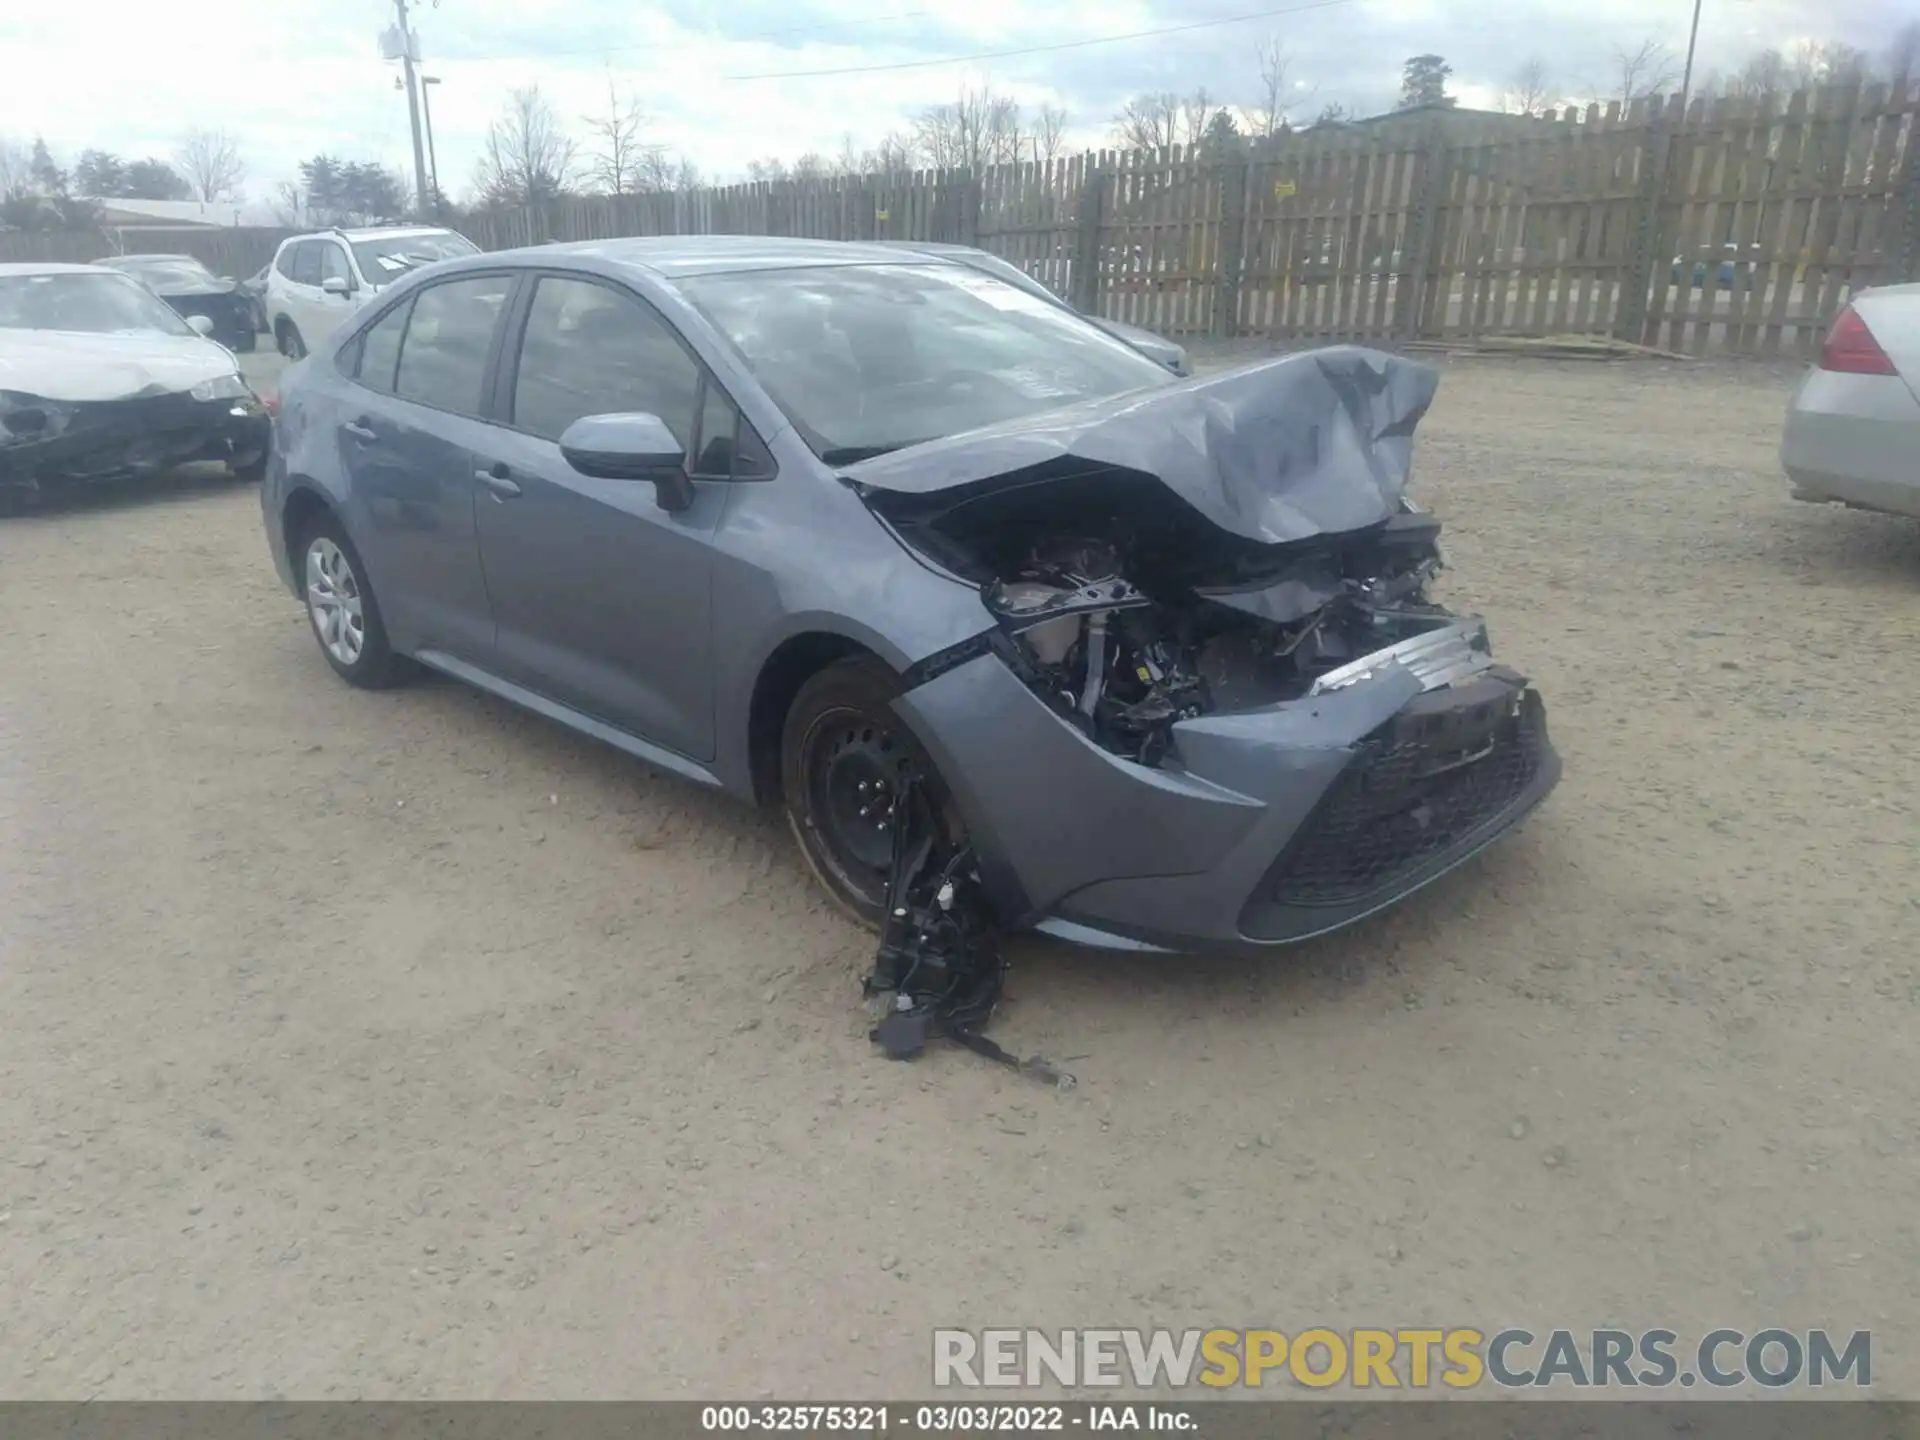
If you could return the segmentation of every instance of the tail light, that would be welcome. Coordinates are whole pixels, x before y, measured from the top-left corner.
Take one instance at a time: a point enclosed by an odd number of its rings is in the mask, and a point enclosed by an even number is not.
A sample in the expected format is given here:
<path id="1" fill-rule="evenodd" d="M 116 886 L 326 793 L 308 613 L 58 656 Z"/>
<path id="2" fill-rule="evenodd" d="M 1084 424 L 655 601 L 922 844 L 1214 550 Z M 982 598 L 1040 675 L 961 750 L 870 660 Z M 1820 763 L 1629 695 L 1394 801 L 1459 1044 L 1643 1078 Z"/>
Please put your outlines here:
<path id="1" fill-rule="evenodd" d="M 1819 362 L 1819 369 L 1841 373 L 1891 376 L 1897 373 L 1894 364 L 1853 306 L 1848 304 L 1837 317 L 1826 336 Z"/>
<path id="2" fill-rule="evenodd" d="M 260 397 L 263 405 L 268 415 L 275 418 L 279 417 L 281 406 L 280 396 L 277 390 L 263 393 Z"/>

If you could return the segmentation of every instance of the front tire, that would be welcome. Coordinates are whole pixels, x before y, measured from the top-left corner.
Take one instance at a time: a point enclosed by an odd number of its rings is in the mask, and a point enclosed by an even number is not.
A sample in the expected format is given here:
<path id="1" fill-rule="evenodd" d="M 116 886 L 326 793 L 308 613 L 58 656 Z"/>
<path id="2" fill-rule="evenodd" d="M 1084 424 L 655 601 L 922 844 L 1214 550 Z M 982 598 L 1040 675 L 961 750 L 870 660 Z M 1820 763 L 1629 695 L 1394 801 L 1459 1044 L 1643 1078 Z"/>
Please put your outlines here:
<path id="1" fill-rule="evenodd" d="M 302 337 L 296 325 L 289 320 L 282 319 L 277 330 L 277 338 L 280 351 L 289 361 L 296 361 L 305 358 L 307 351 Z"/>
<path id="2" fill-rule="evenodd" d="M 838 661 L 812 676 L 799 690 L 784 721 L 780 754 L 783 808 L 801 854 L 837 909 L 867 929 L 880 929 L 891 863 L 893 808 L 901 780 L 911 773 L 925 785 L 936 814 L 950 835 L 955 831 L 941 783 L 930 759 L 890 706 L 899 691 L 898 677 L 875 657 L 861 656 Z"/>
<path id="3" fill-rule="evenodd" d="M 335 516 L 323 514 L 306 528 L 300 544 L 299 572 L 303 578 L 310 627 L 328 664 L 344 679 L 360 688 L 383 689 L 403 678 L 406 662 L 391 649 L 378 605 L 363 564 Z"/>

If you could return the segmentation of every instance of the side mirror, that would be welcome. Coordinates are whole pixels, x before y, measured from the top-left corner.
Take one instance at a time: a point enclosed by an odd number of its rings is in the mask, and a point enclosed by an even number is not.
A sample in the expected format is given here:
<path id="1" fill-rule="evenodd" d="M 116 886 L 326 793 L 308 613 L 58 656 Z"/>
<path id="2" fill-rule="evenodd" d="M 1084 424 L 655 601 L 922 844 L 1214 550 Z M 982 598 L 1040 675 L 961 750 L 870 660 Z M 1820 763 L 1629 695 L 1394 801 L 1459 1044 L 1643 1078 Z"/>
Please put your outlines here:
<path id="1" fill-rule="evenodd" d="M 197 314 L 187 317 L 187 322 L 190 328 L 203 337 L 210 337 L 213 333 L 215 328 L 213 320 L 209 316 Z"/>
<path id="2" fill-rule="evenodd" d="M 351 282 L 343 277 L 334 276 L 323 279 L 320 287 L 325 294 L 340 296 L 344 297 L 350 294 L 352 289 Z"/>
<path id="3" fill-rule="evenodd" d="M 650 413 L 636 412 L 585 416 L 571 423 L 558 441 L 563 458 L 579 473 L 597 478 L 652 482 L 660 508 L 675 513 L 692 505 L 695 491 L 685 469 L 685 450 L 662 419 Z"/>

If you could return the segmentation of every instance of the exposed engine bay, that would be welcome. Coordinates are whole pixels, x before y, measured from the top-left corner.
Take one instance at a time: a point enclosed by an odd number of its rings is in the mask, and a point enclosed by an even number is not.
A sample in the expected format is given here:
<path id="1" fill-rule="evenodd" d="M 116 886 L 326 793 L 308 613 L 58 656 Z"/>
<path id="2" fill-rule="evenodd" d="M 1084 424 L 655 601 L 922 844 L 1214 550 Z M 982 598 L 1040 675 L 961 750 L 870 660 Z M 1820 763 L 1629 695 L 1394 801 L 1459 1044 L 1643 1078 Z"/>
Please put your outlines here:
<path id="1" fill-rule="evenodd" d="M 1261 545 L 1164 515 L 1121 521 L 1121 505 L 1099 519 L 1020 543 L 1011 537 L 1038 532 L 1033 515 L 1013 515 L 1003 501 L 972 515 L 967 504 L 918 514 L 894 502 L 886 508 L 905 540 L 981 585 L 982 601 L 1012 643 L 1004 652 L 1023 680 L 1063 718 L 1109 752 L 1155 767 L 1167 760 L 1176 722 L 1219 711 L 1244 711 L 1304 697 L 1357 661 L 1460 623 L 1462 618 L 1430 601 L 1427 587 L 1442 565 L 1438 519 L 1408 507 L 1381 524 L 1289 544 Z"/>
<path id="2" fill-rule="evenodd" d="M 966 835 L 895 852 L 895 885 L 870 988 L 892 998 L 874 1040 L 902 1059 L 935 1034 L 977 1038 L 1006 970 L 991 939 L 1004 924 L 1030 925 L 1075 942 L 1184 952 L 1196 937 L 1230 947 L 1288 944 L 1352 923 L 1430 881 L 1520 821 L 1560 775 L 1539 698 L 1522 674 L 1494 662 L 1483 622 L 1436 604 L 1431 587 L 1443 564 L 1439 521 L 1405 500 L 1414 429 L 1434 395 L 1431 369 L 1355 347 L 1334 347 L 947 437 L 847 464 L 841 477 L 903 544 L 934 571 L 973 587 L 985 611 L 980 629 L 914 662 L 897 705 L 965 788 Z"/>

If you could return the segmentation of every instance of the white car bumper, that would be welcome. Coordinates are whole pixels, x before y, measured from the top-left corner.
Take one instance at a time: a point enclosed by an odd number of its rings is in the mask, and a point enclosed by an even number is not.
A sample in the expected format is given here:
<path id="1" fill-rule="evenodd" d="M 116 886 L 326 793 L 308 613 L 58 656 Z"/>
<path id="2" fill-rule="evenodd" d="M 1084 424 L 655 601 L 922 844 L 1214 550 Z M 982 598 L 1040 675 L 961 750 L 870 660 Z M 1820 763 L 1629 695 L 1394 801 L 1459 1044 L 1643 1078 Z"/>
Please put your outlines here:
<path id="1" fill-rule="evenodd" d="M 1780 455 L 1796 498 L 1818 502 L 1834 501 L 1869 509 L 1920 517 L 1920 401 L 1901 377 L 1837 373 L 1815 369 L 1808 372 L 1789 406 Z"/>

